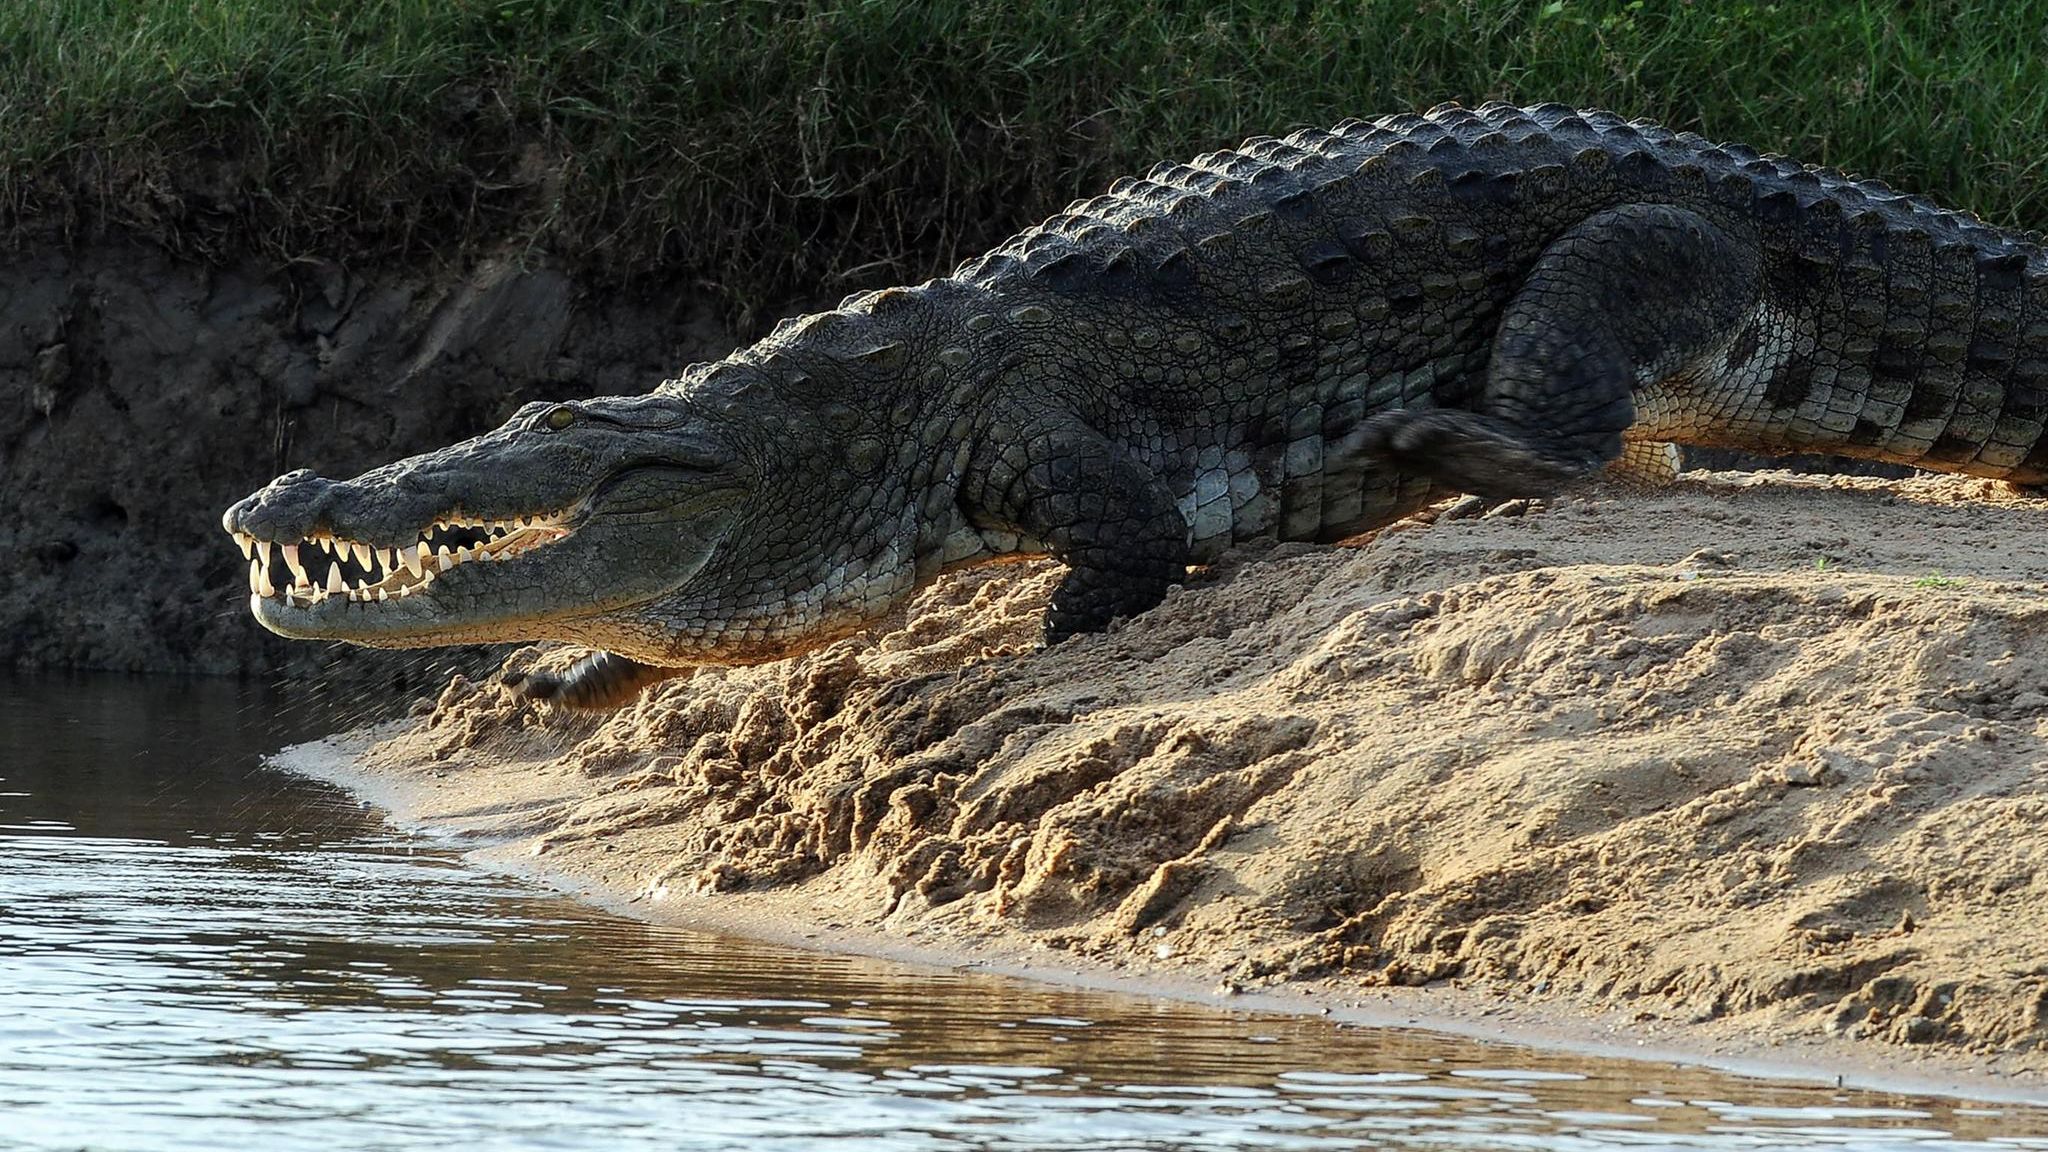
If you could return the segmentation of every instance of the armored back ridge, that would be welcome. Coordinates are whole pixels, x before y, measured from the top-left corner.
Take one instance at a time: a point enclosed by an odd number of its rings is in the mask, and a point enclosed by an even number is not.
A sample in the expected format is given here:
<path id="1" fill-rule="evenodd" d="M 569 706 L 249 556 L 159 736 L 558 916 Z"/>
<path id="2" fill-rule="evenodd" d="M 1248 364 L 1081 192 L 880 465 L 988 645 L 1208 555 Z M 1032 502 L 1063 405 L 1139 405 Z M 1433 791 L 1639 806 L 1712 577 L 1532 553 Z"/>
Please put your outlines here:
<path id="1" fill-rule="evenodd" d="M 395 647 L 522 637 L 574 640 L 609 652 L 564 681 L 528 682 L 528 693 L 602 706 L 682 666 L 774 659 L 866 625 L 948 567 L 1047 552 L 1069 566 L 1047 616 L 1052 642 L 1150 607 L 1194 564 L 1248 540 L 1338 540 L 1404 515 L 1449 490 L 1503 496 L 1548 493 L 1617 465 L 1639 472 L 1670 460 L 1671 441 L 1769 453 L 1828 452 L 2040 485 L 2048 481 L 2048 259 L 2037 237 L 2009 233 L 1870 182 L 1599 112 L 1488 104 L 1262 139 L 1117 183 L 935 282 L 859 295 L 645 395 L 527 408 L 497 432 L 340 483 L 293 473 L 240 503 L 225 518 L 251 558 L 252 610 L 275 632 Z"/>

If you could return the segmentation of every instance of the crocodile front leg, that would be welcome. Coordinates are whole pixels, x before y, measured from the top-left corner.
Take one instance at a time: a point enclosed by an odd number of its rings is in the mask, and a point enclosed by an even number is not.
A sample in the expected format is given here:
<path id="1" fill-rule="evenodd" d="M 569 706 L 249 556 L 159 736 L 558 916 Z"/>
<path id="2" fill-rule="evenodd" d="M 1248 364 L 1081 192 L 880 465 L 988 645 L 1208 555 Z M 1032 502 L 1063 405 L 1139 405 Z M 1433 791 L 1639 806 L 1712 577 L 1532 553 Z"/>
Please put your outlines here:
<path id="1" fill-rule="evenodd" d="M 1053 593 L 1043 635 L 1050 645 L 1078 633 L 1100 631 L 1116 618 L 1138 614 L 1160 603 L 1169 587 L 1184 580 L 1189 562 L 1188 525 L 1161 479 L 1119 446 L 1077 423 L 1039 428 L 992 452 L 978 479 L 967 491 L 970 518 L 1035 537 L 1070 570 Z"/>
<path id="2" fill-rule="evenodd" d="M 1635 419 L 1634 390 L 1671 376 L 1728 341 L 1753 312 L 1760 295 L 1760 262 L 1758 240 L 1739 225 L 1729 229 L 1686 209 L 1660 204 L 1632 204 L 1597 213 L 1571 228 L 1545 250 L 1502 318 L 1483 388 L 1470 409 L 1406 409 L 1377 415 L 1350 436 L 1354 446 L 1399 468 L 1468 492 L 1495 497 L 1542 495 L 1588 477 L 1623 453 L 1622 434 Z"/>

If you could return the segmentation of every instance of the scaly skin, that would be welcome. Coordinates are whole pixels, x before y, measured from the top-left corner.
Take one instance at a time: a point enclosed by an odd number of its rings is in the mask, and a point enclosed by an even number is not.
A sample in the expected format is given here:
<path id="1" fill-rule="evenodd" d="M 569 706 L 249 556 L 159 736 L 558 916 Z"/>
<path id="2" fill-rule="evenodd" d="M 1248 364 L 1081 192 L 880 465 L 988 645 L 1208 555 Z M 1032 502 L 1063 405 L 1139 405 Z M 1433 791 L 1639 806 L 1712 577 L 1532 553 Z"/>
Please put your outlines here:
<path id="1" fill-rule="evenodd" d="M 292 473 L 230 509 L 225 526 L 262 552 L 251 568 L 256 616 L 280 634 L 393 647 L 554 637 L 613 653 L 565 679 L 528 680 L 529 693 L 589 707 L 615 703 L 678 667 L 773 660 L 866 625 L 949 567 L 1046 552 L 1069 565 L 1046 620 L 1050 641 L 1150 608 L 1187 569 L 1247 540 L 1337 540 L 1405 515 L 1450 488 L 1494 496 L 1545 494 L 1590 476 L 1623 454 L 1625 440 L 1856 456 L 2038 485 L 2048 481 L 2048 257 L 2038 242 L 1865 181 L 1599 113 L 1489 104 L 1265 139 L 1122 181 L 934 283 L 858 296 L 643 395 L 527 408 L 496 432 L 341 483 Z M 500 549 L 530 549 L 500 562 L 456 564 L 432 583 L 346 566 L 340 586 L 383 578 L 386 603 L 280 592 L 283 542 L 329 538 L 413 549 L 436 518 L 468 520 L 546 516 Z"/>

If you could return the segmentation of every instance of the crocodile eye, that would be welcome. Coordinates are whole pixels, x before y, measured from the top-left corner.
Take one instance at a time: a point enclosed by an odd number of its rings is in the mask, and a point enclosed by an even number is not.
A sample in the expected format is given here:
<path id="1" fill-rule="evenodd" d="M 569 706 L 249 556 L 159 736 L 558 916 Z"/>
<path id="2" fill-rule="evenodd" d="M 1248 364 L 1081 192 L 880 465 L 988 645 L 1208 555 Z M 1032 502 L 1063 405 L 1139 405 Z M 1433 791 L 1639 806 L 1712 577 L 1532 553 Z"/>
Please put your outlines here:
<path id="1" fill-rule="evenodd" d="M 559 406 L 550 411 L 545 418 L 545 424 L 550 430 L 560 431 L 570 426 L 576 420 L 576 413 L 572 408 L 565 406 Z"/>

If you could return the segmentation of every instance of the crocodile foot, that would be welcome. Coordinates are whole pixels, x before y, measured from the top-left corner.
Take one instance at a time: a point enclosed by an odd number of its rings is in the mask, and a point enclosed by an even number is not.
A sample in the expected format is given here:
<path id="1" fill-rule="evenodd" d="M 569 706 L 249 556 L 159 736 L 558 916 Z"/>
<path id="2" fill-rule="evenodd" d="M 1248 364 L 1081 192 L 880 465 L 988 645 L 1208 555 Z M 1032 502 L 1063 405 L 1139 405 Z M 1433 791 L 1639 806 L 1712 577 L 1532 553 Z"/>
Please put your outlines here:
<path id="1" fill-rule="evenodd" d="M 645 687 L 685 673 L 688 669 L 659 667 L 640 663 L 610 652 L 597 652 L 579 661 L 565 672 L 558 674 L 543 672 L 505 672 L 500 679 L 522 699 L 540 701 L 576 710 L 610 710 L 629 704 Z"/>
<path id="2" fill-rule="evenodd" d="M 1402 472 L 1424 476 L 1457 490 L 1498 499 L 1554 493 L 1584 478 L 1601 464 L 1598 460 L 1570 458 L 1566 453 L 1535 443 L 1520 427 L 1498 417 L 1452 409 L 1405 409 L 1378 414 L 1349 436 L 1350 445 Z"/>
<path id="3" fill-rule="evenodd" d="M 1430 523 L 1438 523 L 1476 518 L 1493 519 L 1522 517 L 1532 512 L 1541 512 L 1545 507 L 1544 501 L 1521 498 L 1502 500 L 1467 494 L 1428 518 Z"/>

